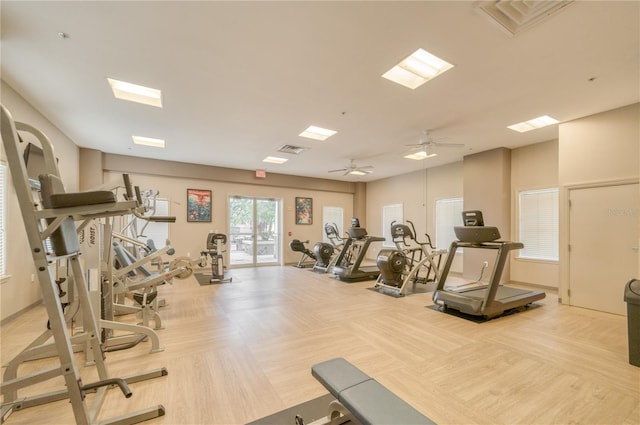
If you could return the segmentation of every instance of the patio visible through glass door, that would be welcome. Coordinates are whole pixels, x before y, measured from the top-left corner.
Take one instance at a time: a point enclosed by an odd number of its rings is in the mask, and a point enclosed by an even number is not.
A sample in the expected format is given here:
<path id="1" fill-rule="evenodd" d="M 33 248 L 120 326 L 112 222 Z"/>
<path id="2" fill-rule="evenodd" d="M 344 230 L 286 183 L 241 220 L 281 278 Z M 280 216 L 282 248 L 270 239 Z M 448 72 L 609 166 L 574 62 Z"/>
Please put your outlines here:
<path id="1" fill-rule="evenodd" d="M 280 264 L 280 226 L 281 221 L 280 201 L 275 199 L 237 196 L 229 196 L 229 219 L 230 239 L 228 248 L 230 252 L 230 266 L 250 266 L 272 264 Z"/>

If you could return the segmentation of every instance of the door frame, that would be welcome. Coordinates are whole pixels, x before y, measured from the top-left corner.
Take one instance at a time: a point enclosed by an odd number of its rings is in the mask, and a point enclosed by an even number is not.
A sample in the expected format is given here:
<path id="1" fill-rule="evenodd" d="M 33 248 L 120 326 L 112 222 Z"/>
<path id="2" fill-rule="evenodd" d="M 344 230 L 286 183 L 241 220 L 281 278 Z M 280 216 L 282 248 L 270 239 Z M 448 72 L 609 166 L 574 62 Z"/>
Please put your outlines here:
<path id="1" fill-rule="evenodd" d="M 253 221 L 252 226 L 253 230 L 252 235 L 253 246 L 252 255 L 253 258 L 251 263 L 232 264 L 231 259 L 231 248 L 229 248 L 229 268 L 255 267 L 281 265 L 283 264 L 282 235 L 283 213 L 282 208 L 283 202 L 281 198 L 270 196 L 244 195 L 236 194 L 227 194 L 227 226 L 229 229 L 229 234 L 231 237 L 230 209 L 231 199 L 236 198 L 252 199 L 253 203 Z M 277 254 L 276 261 L 259 263 L 257 260 L 256 242 L 258 237 L 256 228 L 257 224 L 257 202 L 260 200 L 274 201 L 277 205 L 276 226 L 277 231 L 274 236 L 274 248 Z"/>
<path id="2" fill-rule="evenodd" d="M 594 188 L 600 187 L 636 184 L 640 183 L 640 178 L 627 178 L 577 183 L 560 186 L 560 201 L 559 199 L 560 211 L 559 264 L 559 275 L 558 302 L 569 305 L 570 273 L 569 239 L 570 217 L 569 201 L 571 190 Z"/>

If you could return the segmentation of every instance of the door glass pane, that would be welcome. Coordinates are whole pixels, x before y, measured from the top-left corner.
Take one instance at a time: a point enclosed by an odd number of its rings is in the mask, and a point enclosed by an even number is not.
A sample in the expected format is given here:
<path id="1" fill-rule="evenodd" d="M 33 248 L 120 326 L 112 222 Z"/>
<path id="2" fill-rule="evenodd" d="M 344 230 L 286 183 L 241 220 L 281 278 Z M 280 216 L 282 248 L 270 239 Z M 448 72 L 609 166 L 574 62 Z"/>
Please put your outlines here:
<path id="1" fill-rule="evenodd" d="M 254 264 L 253 237 L 254 206 L 253 198 L 233 197 L 229 197 L 229 221 L 230 227 L 229 244 L 228 248 L 230 255 L 230 265 Z"/>
<path id="2" fill-rule="evenodd" d="M 279 256 L 279 247 L 278 210 L 278 204 L 276 200 L 270 199 L 256 199 L 256 225 L 257 229 L 256 258 L 256 262 L 260 264 L 278 262 Z"/>

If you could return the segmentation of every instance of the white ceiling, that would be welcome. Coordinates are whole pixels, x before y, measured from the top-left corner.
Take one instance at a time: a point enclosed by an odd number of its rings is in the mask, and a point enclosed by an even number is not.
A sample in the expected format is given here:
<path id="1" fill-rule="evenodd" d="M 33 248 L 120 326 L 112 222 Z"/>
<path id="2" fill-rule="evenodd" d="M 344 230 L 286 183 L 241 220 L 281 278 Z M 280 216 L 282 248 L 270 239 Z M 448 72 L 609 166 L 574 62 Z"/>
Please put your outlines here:
<path id="1" fill-rule="evenodd" d="M 468 154 L 499 147 L 516 147 L 557 138 L 558 125 L 520 135 L 505 126 L 546 114 L 567 121 L 640 101 L 640 1 L 576 1 L 546 20 L 512 37 L 474 9 L 476 2 L 460 1 L 434 2 L 200 2 L 172 1 L 28 2 L 1 1 L 1 77 L 78 145 L 112 153 L 286 174 L 357 181 L 369 181 L 457 161 Z M 383 73 L 420 47 L 455 65 L 453 69 L 413 91 L 380 77 Z M 161 109 L 114 99 L 107 81 L 108 77 L 162 89 L 164 105 Z M 417 143 L 422 130 L 431 128 L 434 138 L 466 145 L 462 148 L 441 148 L 437 157 L 418 162 L 403 158 L 408 144 Z M 337 130 L 338 134 L 321 143 L 298 136 L 309 124 Z M 353 157 L 358 165 L 373 165 L 373 173 L 364 177 L 327 172 L 346 165 Z M 132 145 L 131 134 L 166 139 L 165 150 Z M 310 149 L 297 156 L 276 152 L 283 143 Z M 268 154 L 290 158 L 283 166 L 261 162 Z"/>

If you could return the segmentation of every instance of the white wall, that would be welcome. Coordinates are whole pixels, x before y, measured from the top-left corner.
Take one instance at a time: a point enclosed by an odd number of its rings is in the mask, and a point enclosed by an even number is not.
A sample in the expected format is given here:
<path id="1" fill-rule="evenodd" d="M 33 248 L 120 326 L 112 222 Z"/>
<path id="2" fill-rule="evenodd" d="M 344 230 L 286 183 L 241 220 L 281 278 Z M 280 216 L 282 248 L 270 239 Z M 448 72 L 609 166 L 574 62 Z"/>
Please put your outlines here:
<path id="1" fill-rule="evenodd" d="M 330 192 L 220 182 L 214 181 L 129 173 L 133 185 L 137 185 L 142 189 L 155 189 L 160 191 L 159 197 L 170 199 L 170 215 L 176 216 L 176 222 L 170 225 L 169 233 L 171 244 L 175 249 L 177 256 L 185 256 L 188 252 L 193 259 L 206 247 L 206 237 L 210 231 L 228 234 L 228 196 L 233 195 L 281 199 L 283 208 L 283 258 L 285 264 L 296 263 L 300 256 L 300 252 L 293 252 L 289 247 L 289 243 L 292 239 L 309 240 L 308 248 L 312 249 L 314 243 L 322 240 L 324 230 L 322 220 L 322 212 L 323 206 L 343 207 L 344 211 L 344 228 L 348 227 L 353 213 L 353 194 Z M 212 221 L 204 223 L 186 222 L 186 193 L 188 188 L 212 190 Z M 313 223 L 309 225 L 295 225 L 295 197 L 308 197 L 313 199 Z M 120 173 L 105 172 L 105 182 L 118 181 L 122 178 Z"/>
<path id="2" fill-rule="evenodd" d="M 458 198 L 463 198 L 463 161 L 432 168 L 427 170 L 427 231 L 432 238 L 434 244 L 436 229 L 435 217 L 436 201 L 441 199 Z M 459 252 L 453 262 L 450 271 L 453 272 L 462 273 L 463 269 L 463 254 Z"/>
<path id="3" fill-rule="evenodd" d="M 7 208 L 7 272 L 10 277 L 3 279 L 0 283 L 0 320 L 3 320 L 40 301 L 41 293 L 37 281 L 31 283 L 31 277 L 35 270 L 12 180 L 9 175 L 8 203 Z M 68 191 L 75 191 L 78 187 L 78 147 L 2 80 L 0 90 L 0 101 L 9 111 L 15 120 L 29 124 L 44 132 L 53 143 L 56 155 L 59 159 L 59 166 L 62 178 Z M 5 160 L 6 156 L 2 148 L 0 159 Z"/>
<path id="4" fill-rule="evenodd" d="M 427 226 L 427 181 L 426 170 L 419 171 L 367 183 L 367 200 L 366 204 L 367 216 L 366 230 L 370 236 L 383 236 L 383 206 L 393 204 L 403 204 L 403 220 L 411 220 L 414 224 L 418 235 L 425 234 Z M 382 247 L 382 242 L 371 243 L 366 258 L 375 259 L 378 252 Z"/>
<path id="5" fill-rule="evenodd" d="M 367 229 L 369 234 L 378 236 L 382 234 L 382 210 L 384 205 L 399 203 L 403 205 L 404 220 L 410 220 L 415 224 L 418 240 L 424 240 L 424 232 L 435 238 L 435 202 L 439 199 L 462 197 L 463 185 L 463 166 L 462 162 L 450 164 L 367 183 Z M 457 258 L 452 267 L 452 271 L 461 271 L 461 261 Z M 377 253 L 376 249 L 372 248 L 368 253 L 368 258 L 374 259 Z M 380 249 L 381 244 L 376 244 L 375 248 Z"/>
<path id="6" fill-rule="evenodd" d="M 640 102 L 627 106 L 560 124 L 559 131 L 559 168 L 558 173 L 561 192 L 560 203 L 561 207 L 560 240 L 560 296 L 568 299 L 569 279 L 568 254 L 568 189 L 572 186 L 584 185 L 638 179 L 640 172 Z M 640 198 L 638 202 L 640 208 Z"/>
<path id="7" fill-rule="evenodd" d="M 511 173 L 512 207 L 511 233 L 516 240 L 518 233 L 518 214 L 517 207 L 518 191 L 558 187 L 558 140 L 550 141 L 513 149 L 511 155 Z M 511 281 L 531 283 L 555 288 L 559 287 L 559 262 L 554 262 L 519 259 L 514 255 L 510 258 L 511 270 Z"/>

